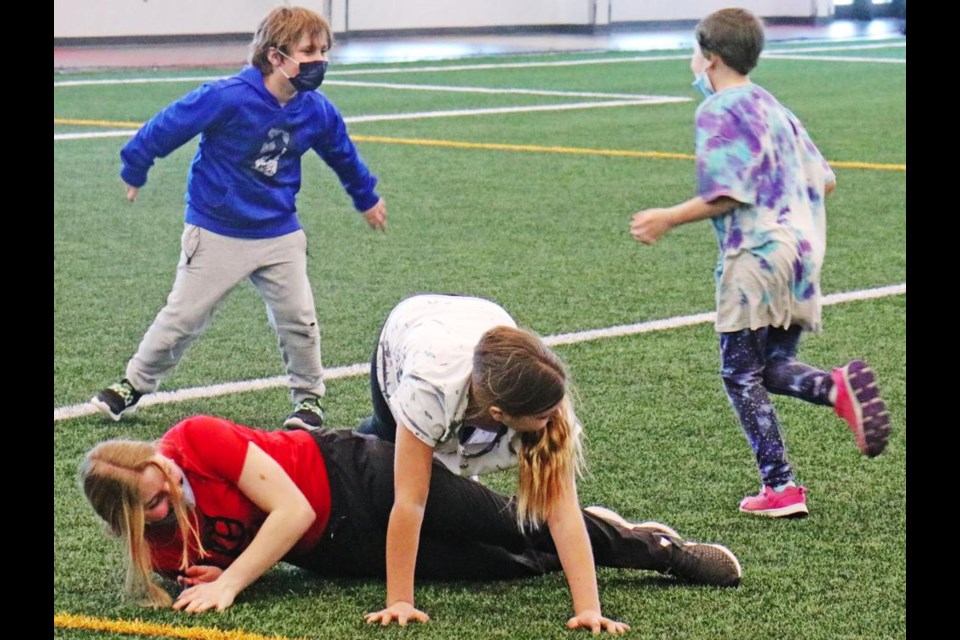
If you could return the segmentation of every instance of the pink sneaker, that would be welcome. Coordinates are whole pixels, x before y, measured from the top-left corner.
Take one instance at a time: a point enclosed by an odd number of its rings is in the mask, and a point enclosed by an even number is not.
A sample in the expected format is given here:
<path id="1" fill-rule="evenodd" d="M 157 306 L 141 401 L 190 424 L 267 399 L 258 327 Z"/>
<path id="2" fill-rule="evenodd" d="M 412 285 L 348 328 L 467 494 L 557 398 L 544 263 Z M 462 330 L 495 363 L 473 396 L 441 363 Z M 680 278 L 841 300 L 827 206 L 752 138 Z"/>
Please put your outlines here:
<path id="1" fill-rule="evenodd" d="M 873 371 L 862 360 L 853 360 L 844 367 L 834 369 L 831 376 L 837 388 L 837 392 L 834 409 L 836 414 L 846 422 L 851 430 L 862 453 L 872 458 L 883 452 L 887 445 L 890 433 L 890 421 L 886 406 L 879 394 Z"/>
<path id="2" fill-rule="evenodd" d="M 775 518 L 786 517 L 803 517 L 809 513 L 806 504 L 806 488 L 797 486 L 789 487 L 778 493 L 770 486 L 764 486 L 760 494 L 744 498 L 739 505 L 739 510 L 743 512 Z"/>

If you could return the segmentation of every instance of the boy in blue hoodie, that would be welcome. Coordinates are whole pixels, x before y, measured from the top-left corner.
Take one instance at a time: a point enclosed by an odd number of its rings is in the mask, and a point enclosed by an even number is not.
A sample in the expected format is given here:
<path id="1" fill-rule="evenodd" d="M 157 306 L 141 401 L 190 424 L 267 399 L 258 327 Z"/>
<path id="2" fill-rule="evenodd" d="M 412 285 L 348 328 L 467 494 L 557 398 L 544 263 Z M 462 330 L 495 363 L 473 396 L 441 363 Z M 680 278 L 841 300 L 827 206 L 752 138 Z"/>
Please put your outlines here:
<path id="1" fill-rule="evenodd" d="M 201 86 L 158 113 L 123 147 L 121 176 L 127 187 L 127 200 L 134 201 L 156 158 L 164 157 L 199 134 L 200 142 L 187 179 L 185 225 L 181 240 L 182 249 L 172 292 L 128 363 L 125 378 L 99 392 L 90 402 L 115 420 L 134 412 L 142 395 L 154 391 L 176 366 L 186 349 L 206 328 L 216 307 L 236 285 L 248 277 L 264 300 L 290 382 L 294 410 L 284 423 L 287 428 L 314 428 L 323 425 L 322 399 L 325 392 L 318 323 L 306 266 L 307 241 L 296 211 L 296 196 L 301 184 L 301 156 L 312 149 L 333 169 L 357 209 L 373 229 L 386 230 L 386 203 L 375 191 L 376 180 L 358 154 L 337 108 L 317 90 L 323 80 L 332 33 L 325 18 L 305 8 L 278 7 L 265 16 L 251 42 L 250 64 L 234 76 Z"/>

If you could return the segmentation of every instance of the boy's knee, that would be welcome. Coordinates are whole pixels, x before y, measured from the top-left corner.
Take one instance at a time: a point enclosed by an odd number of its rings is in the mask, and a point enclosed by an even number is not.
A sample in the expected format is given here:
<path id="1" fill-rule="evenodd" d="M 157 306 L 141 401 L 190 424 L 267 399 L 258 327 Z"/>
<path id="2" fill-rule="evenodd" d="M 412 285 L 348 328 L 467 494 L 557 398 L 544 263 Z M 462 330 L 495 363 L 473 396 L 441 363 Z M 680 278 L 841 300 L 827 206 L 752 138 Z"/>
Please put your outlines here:
<path id="1" fill-rule="evenodd" d="M 286 333 L 312 338 L 320 338 L 320 328 L 316 317 L 304 317 L 286 320 L 278 320 L 275 327 L 276 331 L 281 334 Z"/>

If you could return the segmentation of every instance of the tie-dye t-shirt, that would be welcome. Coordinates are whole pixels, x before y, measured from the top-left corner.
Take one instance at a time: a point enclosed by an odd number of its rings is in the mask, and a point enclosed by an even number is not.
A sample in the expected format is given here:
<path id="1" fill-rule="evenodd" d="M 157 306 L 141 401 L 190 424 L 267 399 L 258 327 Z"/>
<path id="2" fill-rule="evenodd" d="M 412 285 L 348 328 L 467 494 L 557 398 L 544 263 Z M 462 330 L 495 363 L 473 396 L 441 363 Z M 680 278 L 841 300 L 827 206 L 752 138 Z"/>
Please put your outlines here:
<path id="1" fill-rule="evenodd" d="M 717 332 L 731 332 L 749 328 L 800 326 L 813 332 L 821 329 L 820 273 L 826 245 L 825 186 L 835 181 L 834 174 L 797 117 L 759 85 L 749 84 L 720 91 L 702 102 L 696 113 L 696 152 L 699 196 L 709 202 L 723 195 L 743 203 L 724 215 L 711 218 L 720 245 L 716 272 Z"/>

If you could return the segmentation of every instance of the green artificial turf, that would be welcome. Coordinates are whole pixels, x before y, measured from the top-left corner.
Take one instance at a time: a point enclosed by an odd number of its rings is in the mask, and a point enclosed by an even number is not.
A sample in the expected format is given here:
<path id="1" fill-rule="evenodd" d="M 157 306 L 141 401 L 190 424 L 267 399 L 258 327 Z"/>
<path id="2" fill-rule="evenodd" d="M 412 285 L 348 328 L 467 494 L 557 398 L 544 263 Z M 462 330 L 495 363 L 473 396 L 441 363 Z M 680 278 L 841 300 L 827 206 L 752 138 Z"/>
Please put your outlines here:
<path id="1" fill-rule="evenodd" d="M 608 505 L 629 518 L 663 520 L 691 539 L 726 544 L 741 558 L 745 573 L 739 589 L 691 588 L 655 574 L 600 569 L 599 582 L 605 614 L 631 623 L 630 637 L 658 639 L 881 639 L 906 637 L 906 294 L 825 306 L 823 334 L 804 338 L 799 356 L 824 369 L 862 356 L 874 367 L 892 417 L 893 433 L 887 453 L 872 461 L 860 455 L 849 432 L 830 409 L 776 397 L 792 462 L 809 492 L 810 518 L 766 521 L 737 513 L 738 499 L 758 489 L 757 469 L 718 379 L 718 341 L 710 324 L 558 346 L 576 384 L 578 415 L 586 428 L 589 471 L 580 486 L 582 503 Z M 388 203 L 390 228 L 385 235 L 368 230 L 331 173 L 316 156 L 305 156 L 299 210 L 309 241 L 309 270 L 322 329 L 324 361 L 328 368 L 366 362 L 384 316 L 399 299 L 419 291 L 453 292 L 487 296 L 503 304 L 522 325 L 546 336 L 713 311 L 715 237 L 707 221 L 675 229 L 652 248 L 636 244 L 629 235 L 629 217 L 636 209 L 673 204 L 694 194 L 693 160 L 364 142 L 358 144 Z M 151 406 L 119 424 L 95 415 L 54 421 L 54 612 L 301 638 L 566 638 L 586 635 L 564 629 L 571 603 L 562 574 L 511 582 L 418 584 L 418 604 L 434 618 L 430 625 L 383 629 L 366 627 L 361 615 L 382 606 L 384 582 L 322 579 L 288 566 L 277 566 L 239 596 L 228 612 L 195 616 L 139 608 L 123 597 L 119 547 L 104 534 L 76 485 L 76 466 L 84 451 L 111 437 L 155 438 L 184 416 L 207 412 L 262 429 L 276 429 L 290 407 L 286 389 L 279 388 Z M 156 164 L 136 203 L 126 203 L 118 172 L 123 137 L 54 141 L 54 409 L 78 405 L 121 374 L 169 290 L 179 252 L 184 184 L 196 139 Z M 838 188 L 828 201 L 828 250 L 823 276 L 824 294 L 853 292 L 906 282 L 906 170 L 906 159 L 906 65 L 765 58 L 752 77 L 799 115 L 829 161 L 870 166 L 837 166 Z M 637 152 L 692 153 L 694 99 L 687 59 L 668 59 L 652 61 L 338 76 L 340 80 L 682 96 L 691 101 L 669 104 L 352 123 L 352 135 Z M 243 284 L 229 297 L 162 389 L 169 390 L 280 376 L 283 370 L 262 303 L 252 286 Z M 599 98 L 457 93 L 331 85 L 324 90 L 346 116 L 592 102 Z M 54 118 L 139 123 L 198 83 L 55 86 Z M 327 421 L 335 428 L 350 428 L 369 412 L 368 382 L 361 375 L 328 382 Z M 54 83 L 87 79 L 225 75 L 229 69 L 55 75 Z M 492 64 L 629 57 L 579 55 L 481 59 Z M 55 627 L 53 637 L 76 640 L 130 636 Z M 850 55 L 905 58 L 902 38 L 889 47 Z M 54 134 L 117 129 L 118 125 L 68 125 L 55 123 Z M 515 478 L 507 472 L 483 480 L 497 490 L 511 492 Z"/>

